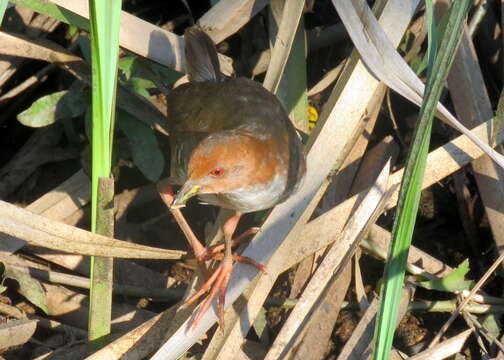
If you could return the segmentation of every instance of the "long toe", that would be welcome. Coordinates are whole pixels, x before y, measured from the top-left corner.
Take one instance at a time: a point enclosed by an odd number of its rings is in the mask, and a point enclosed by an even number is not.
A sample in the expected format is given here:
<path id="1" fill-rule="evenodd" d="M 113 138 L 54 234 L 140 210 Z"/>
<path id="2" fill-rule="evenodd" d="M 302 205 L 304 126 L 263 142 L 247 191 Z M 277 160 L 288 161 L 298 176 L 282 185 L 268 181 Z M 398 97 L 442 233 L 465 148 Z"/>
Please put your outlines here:
<path id="1" fill-rule="evenodd" d="M 199 323 L 201 319 L 208 309 L 215 298 L 218 296 L 218 309 L 217 313 L 221 329 L 224 329 L 224 302 L 227 286 L 232 270 L 232 262 L 233 264 L 232 256 L 228 257 L 225 257 L 214 273 L 205 283 L 197 293 L 187 301 L 188 304 L 197 300 L 205 292 L 210 288 L 211 288 L 210 292 L 192 322 L 191 328 L 195 328 Z"/>
<path id="2" fill-rule="evenodd" d="M 212 286 L 212 285 L 218 281 L 221 270 L 219 266 L 214 272 L 205 282 L 201 287 L 195 294 L 185 301 L 184 305 L 189 305 L 193 303 L 206 293 Z"/>
<path id="3" fill-rule="evenodd" d="M 222 266 L 222 270 L 221 275 L 223 278 L 222 285 L 221 283 L 219 293 L 218 314 L 218 319 L 220 328 L 224 332 L 225 327 L 224 318 L 225 302 L 225 298 L 229 281 L 232 271 L 233 260 L 232 256 L 228 257 L 226 256 L 223 260 L 221 264 Z"/>

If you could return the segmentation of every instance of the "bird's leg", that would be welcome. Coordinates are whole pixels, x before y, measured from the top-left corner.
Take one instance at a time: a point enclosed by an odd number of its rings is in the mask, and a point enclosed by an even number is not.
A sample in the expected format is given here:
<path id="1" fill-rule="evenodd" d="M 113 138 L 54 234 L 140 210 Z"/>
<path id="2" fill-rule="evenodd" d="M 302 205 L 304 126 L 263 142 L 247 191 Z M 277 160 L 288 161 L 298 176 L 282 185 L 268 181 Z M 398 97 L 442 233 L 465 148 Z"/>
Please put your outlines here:
<path id="1" fill-rule="evenodd" d="M 225 248 L 225 243 L 222 243 L 208 247 L 207 248 L 207 254 L 204 260 L 206 261 L 211 259 L 220 260 L 223 258 L 222 253 Z M 233 248 L 241 241 L 245 238 L 258 232 L 260 228 L 258 227 L 251 227 L 235 238 L 232 239 L 231 245 Z"/>
<path id="2" fill-rule="evenodd" d="M 203 262 L 207 256 L 207 250 L 201 243 L 197 238 L 187 221 L 180 210 L 180 209 L 171 207 L 174 197 L 173 189 L 171 185 L 165 182 L 161 181 L 158 185 L 158 191 L 163 201 L 168 207 L 173 216 L 183 232 L 189 243 L 197 260 L 200 262 Z"/>
<path id="3" fill-rule="evenodd" d="M 238 224 L 241 214 L 237 213 L 227 220 L 223 226 L 223 230 L 225 241 L 224 257 L 219 265 L 212 275 L 203 285 L 200 290 L 193 295 L 186 303 L 190 304 L 194 302 L 204 294 L 209 289 L 211 289 L 209 294 L 203 303 L 192 323 L 192 327 L 196 327 L 202 317 L 208 309 L 215 298 L 219 295 L 218 308 L 218 318 L 221 329 L 224 329 L 224 311 L 225 295 L 227 287 L 232 270 L 233 261 L 232 248 L 232 236 Z"/>
<path id="4" fill-rule="evenodd" d="M 257 233 L 258 228 L 251 228 L 233 240 L 232 237 L 235 231 L 241 216 L 239 213 L 235 214 L 224 223 L 223 230 L 225 240 L 224 247 L 224 255 L 222 252 L 222 245 L 207 248 L 203 246 L 197 238 L 181 212 L 180 209 L 171 207 L 174 198 L 172 186 L 165 181 L 158 183 L 158 190 L 162 199 L 168 207 L 187 239 L 199 263 L 212 259 L 221 260 L 220 264 L 199 290 L 190 298 L 186 301 L 186 305 L 193 303 L 210 290 L 209 294 L 205 300 L 192 323 L 192 327 L 196 327 L 201 318 L 208 309 L 214 299 L 219 295 L 218 308 L 218 316 L 221 329 L 224 329 L 224 314 L 225 296 L 229 280 L 232 272 L 233 260 L 255 266 L 259 271 L 266 272 L 266 268 L 247 257 L 232 254 L 232 246 L 245 237 Z"/>
<path id="5" fill-rule="evenodd" d="M 214 299 L 219 295 L 218 300 L 218 309 L 217 313 L 220 327 L 224 331 L 224 314 L 225 298 L 227 287 L 232 271 L 233 260 L 246 263 L 255 266 L 261 271 L 265 272 L 265 267 L 246 257 L 238 256 L 232 254 L 232 247 L 233 243 L 232 236 L 238 224 L 241 214 L 237 213 L 227 220 L 223 226 L 223 230 L 225 239 L 225 244 L 224 253 L 220 264 L 209 279 L 204 283 L 200 290 L 187 300 L 186 304 L 191 304 L 201 297 L 207 290 L 211 289 L 209 294 L 203 303 L 192 323 L 193 327 L 197 326 L 200 320 L 211 304 Z"/>

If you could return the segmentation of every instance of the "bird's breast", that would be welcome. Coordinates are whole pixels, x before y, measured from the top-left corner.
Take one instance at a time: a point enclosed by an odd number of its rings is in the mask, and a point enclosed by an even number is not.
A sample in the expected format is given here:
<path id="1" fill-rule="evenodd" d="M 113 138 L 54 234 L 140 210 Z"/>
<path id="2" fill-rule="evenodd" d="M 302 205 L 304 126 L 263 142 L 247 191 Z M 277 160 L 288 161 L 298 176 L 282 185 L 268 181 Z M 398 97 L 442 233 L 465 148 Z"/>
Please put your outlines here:
<path id="1" fill-rule="evenodd" d="M 269 183 L 251 185 L 224 193 L 210 194 L 200 194 L 199 198 L 206 203 L 234 210 L 241 213 L 246 213 L 258 211 L 270 208 L 277 204 L 280 200 L 285 190 L 287 180 L 285 175 L 275 175 Z"/>

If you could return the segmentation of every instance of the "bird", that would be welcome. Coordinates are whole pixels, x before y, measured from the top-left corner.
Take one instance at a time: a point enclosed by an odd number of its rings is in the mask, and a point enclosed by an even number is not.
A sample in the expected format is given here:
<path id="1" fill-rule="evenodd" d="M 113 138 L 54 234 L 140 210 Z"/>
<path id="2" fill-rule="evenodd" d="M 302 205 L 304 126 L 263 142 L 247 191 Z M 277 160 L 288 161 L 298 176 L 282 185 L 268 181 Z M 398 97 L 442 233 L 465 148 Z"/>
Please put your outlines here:
<path id="1" fill-rule="evenodd" d="M 263 87 L 260 83 L 244 77 L 227 77 L 221 72 L 215 44 L 205 32 L 193 26 L 184 32 L 186 69 L 189 81 L 175 88 L 166 96 L 167 106 L 167 116 L 170 138 L 170 176 L 158 183 L 158 191 L 185 234 L 198 262 L 203 262 L 212 258 L 221 259 L 220 263 L 195 295 L 186 301 L 192 303 L 210 291 L 191 324 L 196 326 L 213 301 L 218 296 L 217 313 L 220 327 L 224 330 L 224 300 L 234 261 L 240 261 L 254 266 L 265 272 L 264 266 L 244 257 L 232 253 L 232 245 L 244 236 L 254 233 L 258 229 L 250 229 L 235 239 L 232 238 L 241 216 L 247 213 L 268 209 L 284 201 L 298 190 L 304 179 L 306 168 L 306 161 L 301 141 L 283 106 L 277 97 Z M 195 236 L 180 210 L 192 196 L 197 196 L 204 203 L 232 210 L 235 214 L 223 223 L 224 245 L 211 248 L 204 247 Z M 173 185 L 181 185 L 180 191 L 174 196 Z"/>

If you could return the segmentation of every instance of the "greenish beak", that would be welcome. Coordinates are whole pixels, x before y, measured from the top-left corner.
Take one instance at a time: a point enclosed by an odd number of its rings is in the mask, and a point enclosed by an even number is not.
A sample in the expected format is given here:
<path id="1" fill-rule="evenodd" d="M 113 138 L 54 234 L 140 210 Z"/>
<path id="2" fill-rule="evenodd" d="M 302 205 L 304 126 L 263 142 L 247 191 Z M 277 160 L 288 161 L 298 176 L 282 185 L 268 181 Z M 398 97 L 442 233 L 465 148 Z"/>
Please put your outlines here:
<path id="1" fill-rule="evenodd" d="M 192 197 L 198 194 L 199 190 L 201 189 L 201 185 L 196 185 L 189 183 L 191 182 L 186 182 L 177 194 L 171 206 L 173 208 L 179 208 L 185 206 L 185 203 Z"/>

